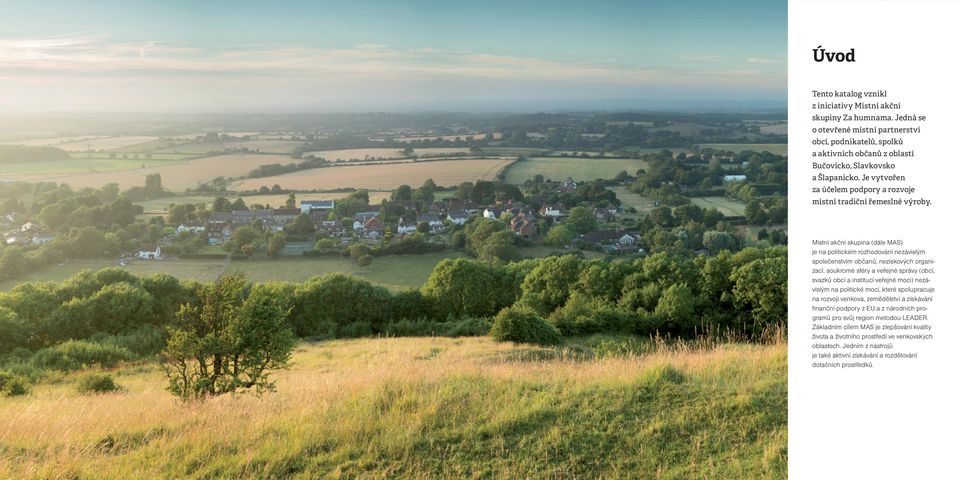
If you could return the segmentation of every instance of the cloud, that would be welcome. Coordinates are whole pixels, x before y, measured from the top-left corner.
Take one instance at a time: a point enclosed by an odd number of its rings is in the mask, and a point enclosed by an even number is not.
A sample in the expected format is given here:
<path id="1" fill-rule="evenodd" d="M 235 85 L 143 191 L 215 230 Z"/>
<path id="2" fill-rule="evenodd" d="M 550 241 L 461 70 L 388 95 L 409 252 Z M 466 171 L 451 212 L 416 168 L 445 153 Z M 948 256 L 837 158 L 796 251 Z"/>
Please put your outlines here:
<path id="1" fill-rule="evenodd" d="M 312 97 L 373 99 L 412 95 L 431 100 L 440 95 L 513 95 L 520 98 L 532 95 L 574 95 L 594 97 L 629 95 L 633 92 L 685 89 L 696 94 L 720 87 L 741 91 L 745 89 L 784 91 L 786 82 L 786 70 L 753 57 L 746 62 L 757 67 L 736 68 L 719 55 L 684 56 L 672 63 L 651 66 L 632 64 L 630 57 L 582 59 L 549 58 L 452 49 L 369 44 L 330 48 L 288 44 L 209 46 L 175 44 L 156 40 L 121 41 L 104 34 L 91 35 L 78 34 L 54 37 L 0 38 L 0 78 L 10 79 L 0 86 L 0 95 L 43 98 L 55 91 L 60 99 L 57 105 L 90 100 L 95 95 L 119 103 L 121 93 L 132 98 L 138 90 L 155 99 L 161 90 L 188 103 L 190 96 L 229 95 L 239 101 L 250 96 L 298 99 Z"/>
<path id="2" fill-rule="evenodd" d="M 759 57 L 749 57 L 745 59 L 745 63 L 758 64 L 776 64 L 784 62 L 782 59 L 769 58 Z"/>

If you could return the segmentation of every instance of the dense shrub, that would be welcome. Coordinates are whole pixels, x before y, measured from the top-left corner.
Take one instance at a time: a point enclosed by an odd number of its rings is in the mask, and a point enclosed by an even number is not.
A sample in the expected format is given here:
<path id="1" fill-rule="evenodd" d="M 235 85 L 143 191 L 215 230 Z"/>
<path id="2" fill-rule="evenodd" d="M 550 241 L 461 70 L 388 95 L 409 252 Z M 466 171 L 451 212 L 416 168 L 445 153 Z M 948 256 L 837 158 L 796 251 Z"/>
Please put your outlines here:
<path id="1" fill-rule="evenodd" d="M 91 336 L 89 340 L 98 343 L 113 346 L 127 350 L 136 355 L 142 357 L 153 355 L 162 350 L 166 342 L 166 335 L 164 330 L 154 325 L 147 324 L 139 327 L 129 333 L 122 335 L 107 335 L 102 333 Z"/>
<path id="2" fill-rule="evenodd" d="M 86 367 L 97 366 L 104 368 L 110 368 L 116 366 L 119 362 L 133 359 L 134 355 L 129 350 L 113 345 L 96 343 L 84 340 L 70 340 L 57 345 L 37 351 L 32 358 L 32 363 L 38 367 L 63 371 L 79 370 Z"/>
<path id="3" fill-rule="evenodd" d="M 387 289 L 344 274 L 333 274 L 320 277 L 314 277 L 296 287 L 293 309 L 289 317 L 296 334 L 302 337 L 311 337 L 326 338 L 337 337 L 339 328 L 358 322 L 368 322 L 372 332 L 380 332 L 382 326 L 389 318 L 392 296 Z"/>
<path id="4" fill-rule="evenodd" d="M 617 310 L 612 303 L 596 298 L 592 299 L 579 292 L 574 292 L 563 307 L 554 312 L 550 317 L 550 322 L 559 329 L 563 335 L 568 336 L 583 335 L 604 332 L 629 332 L 633 330 L 636 322 L 635 315 Z"/>
<path id="5" fill-rule="evenodd" d="M 8 396 L 8 397 L 24 395 L 30 392 L 27 386 L 27 380 L 21 376 L 15 375 L 10 372 L 0 371 L 0 395 Z"/>
<path id="6" fill-rule="evenodd" d="M 492 324 L 489 320 L 481 318 L 465 318 L 465 319 L 437 322 L 423 319 L 417 320 L 402 320 L 391 322 L 385 326 L 384 333 L 388 336 L 396 337 L 409 336 L 433 336 L 452 337 L 483 336 L 489 333 Z"/>
<path id="7" fill-rule="evenodd" d="M 529 343 L 541 345 L 559 345 L 562 340 L 560 331 L 545 321 L 534 312 L 526 308 L 507 307 L 497 314 L 489 333 L 497 341 L 510 341 L 518 343 Z"/>
<path id="8" fill-rule="evenodd" d="M 115 392 L 121 390 L 120 386 L 116 384 L 111 376 L 106 374 L 89 374 L 80 378 L 76 386 L 77 391 L 82 394 L 91 394 Z"/>

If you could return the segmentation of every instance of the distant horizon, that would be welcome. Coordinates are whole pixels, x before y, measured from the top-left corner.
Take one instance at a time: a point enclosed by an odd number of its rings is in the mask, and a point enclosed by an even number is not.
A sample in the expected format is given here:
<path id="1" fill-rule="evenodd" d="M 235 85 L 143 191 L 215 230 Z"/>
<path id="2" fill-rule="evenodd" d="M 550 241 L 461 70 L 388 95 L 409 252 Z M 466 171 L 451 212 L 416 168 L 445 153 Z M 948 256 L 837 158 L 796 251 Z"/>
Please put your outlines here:
<path id="1" fill-rule="evenodd" d="M 703 0 L 679 0 L 667 3 L 612 0 L 584 4 L 574 1 L 512 3 L 496 0 L 482 4 L 429 0 L 405 2 L 314 2 L 286 0 L 265 4 L 245 0 L 196 2 L 138 0 L 90 2 L 60 0 L 7 5 L 0 26 L 0 104 L 1 111 L 260 112 L 462 110 L 505 111 L 584 109 L 607 109 L 615 102 L 633 102 L 624 108 L 642 108 L 641 99 L 656 108 L 678 104 L 681 109 L 786 105 L 786 2 L 741 0 L 720 4 Z M 689 107 L 698 101 L 706 107 Z"/>

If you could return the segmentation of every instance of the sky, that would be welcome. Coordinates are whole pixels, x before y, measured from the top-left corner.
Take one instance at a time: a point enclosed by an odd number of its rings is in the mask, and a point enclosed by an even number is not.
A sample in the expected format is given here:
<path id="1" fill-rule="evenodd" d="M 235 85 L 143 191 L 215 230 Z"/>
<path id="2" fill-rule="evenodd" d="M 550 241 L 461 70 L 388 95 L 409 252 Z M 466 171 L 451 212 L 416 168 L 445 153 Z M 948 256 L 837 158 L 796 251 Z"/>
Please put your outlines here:
<path id="1" fill-rule="evenodd" d="M 280 112 L 550 109 L 682 104 L 712 106 L 756 104 L 786 107 L 786 0 L 548 1 L 290 1 L 72 0 L 4 2 L 0 19 L 0 112 Z"/>

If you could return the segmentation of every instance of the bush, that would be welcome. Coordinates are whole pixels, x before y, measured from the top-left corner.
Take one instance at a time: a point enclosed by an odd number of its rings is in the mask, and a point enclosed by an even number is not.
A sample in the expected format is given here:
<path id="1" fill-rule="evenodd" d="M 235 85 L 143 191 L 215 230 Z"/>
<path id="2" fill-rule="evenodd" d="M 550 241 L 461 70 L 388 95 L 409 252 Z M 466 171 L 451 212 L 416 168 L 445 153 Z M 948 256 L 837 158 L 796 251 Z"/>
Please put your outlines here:
<path id="1" fill-rule="evenodd" d="M 32 363 L 38 367 L 43 368 L 64 371 L 80 370 L 86 367 L 97 366 L 104 368 L 112 368 L 119 362 L 133 359 L 134 355 L 127 349 L 107 344 L 101 344 L 83 340 L 70 340 L 57 345 L 37 351 L 32 358 Z"/>
<path id="2" fill-rule="evenodd" d="M 142 325 L 129 333 L 122 335 L 112 335 L 96 334 L 90 337 L 90 340 L 100 344 L 108 345 L 120 348 L 125 349 L 138 356 L 145 357 L 156 354 L 162 350 L 166 342 L 166 335 L 164 330 L 159 327 L 147 324 L 148 325 Z"/>
<path id="3" fill-rule="evenodd" d="M 530 343 L 540 345 L 558 345 L 563 340 L 558 329 L 545 321 L 534 312 L 526 309 L 511 307 L 507 307 L 497 314 L 490 330 L 491 337 L 498 341 L 509 341 L 519 343 Z"/>
<path id="4" fill-rule="evenodd" d="M 492 325 L 488 319 L 478 318 L 465 318 L 458 320 L 451 320 L 443 322 L 437 322 L 424 319 L 414 320 L 405 319 L 389 323 L 384 327 L 384 333 L 388 336 L 394 337 L 411 336 L 436 336 L 449 337 L 484 336 L 488 334 Z"/>
<path id="5" fill-rule="evenodd" d="M 27 380 L 24 378 L 5 371 L 0 371 L 0 394 L 10 397 L 28 394 Z"/>
<path id="6" fill-rule="evenodd" d="M 93 394 L 114 392 L 121 390 L 121 387 L 115 383 L 111 376 L 106 374 L 90 374 L 81 377 L 76 386 L 77 391 L 82 394 Z"/>
<path id="7" fill-rule="evenodd" d="M 614 333 L 629 333 L 633 331 L 636 323 L 632 315 L 618 310 L 610 303 L 599 299 L 592 299 L 578 292 L 574 292 L 569 298 L 566 304 L 551 315 L 550 321 L 563 335 L 570 336 L 583 335 L 603 332 Z"/>
<path id="8" fill-rule="evenodd" d="M 368 266 L 372 263 L 373 259 L 371 255 L 364 255 L 357 258 L 357 264 L 360 266 L 364 266 L 362 267 Z"/>

